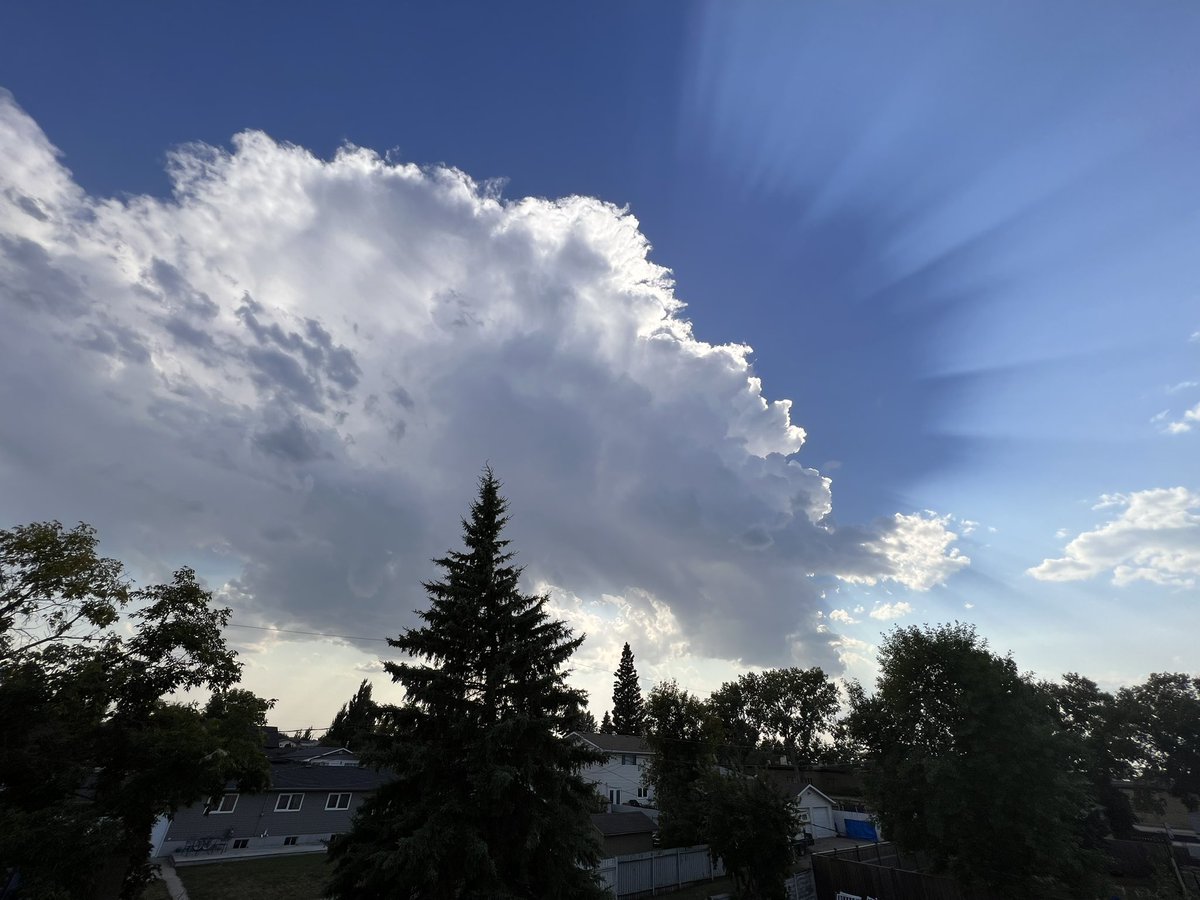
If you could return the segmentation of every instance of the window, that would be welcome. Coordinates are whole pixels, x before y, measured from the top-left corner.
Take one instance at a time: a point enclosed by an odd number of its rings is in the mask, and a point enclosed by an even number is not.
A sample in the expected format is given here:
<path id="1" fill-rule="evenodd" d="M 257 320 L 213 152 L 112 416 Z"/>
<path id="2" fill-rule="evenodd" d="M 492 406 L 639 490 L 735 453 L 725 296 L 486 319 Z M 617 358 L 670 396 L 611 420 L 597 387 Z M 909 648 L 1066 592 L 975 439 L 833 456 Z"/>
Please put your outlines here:
<path id="1" fill-rule="evenodd" d="M 283 846 L 288 847 L 294 847 L 296 843 L 296 837 L 287 837 L 283 839 Z"/>
<path id="2" fill-rule="evenodd" d="M 235 839 L 233 842 L 233 849 L 244 849 L 248 847 L 248 839 Z"/>
<path id="3" fill-rule="evenodd" d="M 621 765 L 637 765 L 637 758 L 636 754 L 621 754 Z"/>
<path id="4" fill-rule="evenodd" d="M 611 803 L 620 804 L 621 802 L 621 791 L 618 789 L 609 789 L 609 799 Z"/>
<path id="5" fill-rule="evenodd" d="M 325 810 L 344 810 L 349 808 L 351 796 L 353 796 L 349 793 L 332 793 L 328 795 Z"/>
<path id="6" fill-rule="evenodd" d="M 301 793 L 290 793 L 286 794 L 280 794 L 277 799 L 275 810 L 277 812 L 296 811 L 300 810 L 303 800 L 304 795 Z"/>
<path id="7" fill-rule="evenodd" d="M 221 814 L 232 813 L 236 806 L 239 797 L 239 793 L 226 793 L 221 795 L 219 801 L 215 796 L 210 802 L 209 814 Z"/>
<path id="8" fill-rule="evenodd" d="M 637 790 L 637 798 L 642 799 L 648 798 L 649 794 L 649 789 L 646 787 L 638 787 Z"/>

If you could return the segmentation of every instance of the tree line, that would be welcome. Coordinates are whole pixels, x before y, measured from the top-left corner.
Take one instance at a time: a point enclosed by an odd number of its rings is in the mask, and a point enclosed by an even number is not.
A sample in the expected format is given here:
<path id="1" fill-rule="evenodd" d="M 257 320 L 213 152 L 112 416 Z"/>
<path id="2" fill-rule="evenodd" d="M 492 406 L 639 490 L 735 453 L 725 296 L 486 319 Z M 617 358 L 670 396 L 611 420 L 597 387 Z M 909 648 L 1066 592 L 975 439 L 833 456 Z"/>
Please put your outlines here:
<path id="1" fill-rule="evenodd" d="M 1154 674 L 1143 683 L 1108 693 L 1080 674 L 1041 682 L 992 650 L 971 626 L 960 624 L 896 628 L 883 639 L 874 691 L 852 682 L 844 691 L 820 668 L 792 667 L 745 673 L 703 698 L 668 680 L 642 696 L 631 647 L 625 644 L 614 677 L 613 704 L 598 726 L 583 692 L 567 683 L 570 659 L 585 638 L 548 614 L 546 597 L 520 591 L 521 570 L 503 534 L 509 509 L 494 473 L 486 468 L 462 529 L 462 547 L 435 561 L 441 576 L 424 584 L 428 600 L 416 624 L 388 641 L 404 658 L 384 665 L 405 693 L 400 704 L 378 704 L 366 680 L 339 711 L 324 740 L 351 747 L 393 777 L 358 810 L 352 830 L 332 841 L 326 895 L 335 898 L 605 897 L 593 869 L 600 851 L 588 818 L 599 798 L 581 771 L 607 758 L 569 735 L 598 730 L 643 735 L 654 753 L 645 777 L 655 789 L 663 845 L 708 843 L 735 876 L 742 897 L 781 897 L 796 821 L 786 798 L 759 776 L 766 765 L 853 764 L 864 772 L 868 800 L 889 838 L 926 858 L 930 869 L 1020 895 L 1095 897 L 1103 884 L 1103 838 L 1129 830 L 1135 812 L 1114 780 L 1161 787 L 1194 811 L 1200 803 L 1200 680 L 1185 674 Z M 261 734 L 271 703 L 237 687 L 241 668 L 220 634 L 230 616 L 184 567 L 166 584 L 135 588 L 119 562 L 99 556 L 93 529 L 43 523 L 0 531 L 0 710 L 12 724 L 0 742 L 0 870 L 20 876 L 22 897 L 138 897 L 150 876 L 148 834 L 155 818 L 222 792 L 230 781 L 251 792 L 268 784 Z M 178 691 L 207 691 L 204 704 L 180 702 Z"/>

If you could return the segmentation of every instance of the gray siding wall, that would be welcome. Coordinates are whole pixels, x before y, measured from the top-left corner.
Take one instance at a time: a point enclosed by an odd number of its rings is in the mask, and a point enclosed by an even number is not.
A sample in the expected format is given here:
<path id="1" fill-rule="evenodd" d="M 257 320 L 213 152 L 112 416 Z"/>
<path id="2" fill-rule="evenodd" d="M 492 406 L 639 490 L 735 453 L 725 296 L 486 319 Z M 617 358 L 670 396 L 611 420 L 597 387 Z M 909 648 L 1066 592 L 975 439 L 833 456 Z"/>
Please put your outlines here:
<path id="1" fill-rule="evenodd" d="M 345 810 L 326 810 L 325 805 L 330 791 L 304 792 L 304 798 L 300 811 L 274 812 L 279 792 L 260 794 L 241 794 L 233 813 L 211 813 L 204 817 L 202 804 L 181 809 L 175 815 L 163 844 L 163 853 L 177 852 L 187 840 L 222 837 L 227 831 L 233 831 L 230 841 L 242 838 L 253 838 L 250 847 L 280 844 L 285 836 L 299 836 L 299 843 L 306 843 L 305 837 L 326 838 L 331 834 L 349 831 L 352 816 L 368 794 L 352 792 L 350 807 Z M 260 838 L 264 831 L 268 837 Z"/>

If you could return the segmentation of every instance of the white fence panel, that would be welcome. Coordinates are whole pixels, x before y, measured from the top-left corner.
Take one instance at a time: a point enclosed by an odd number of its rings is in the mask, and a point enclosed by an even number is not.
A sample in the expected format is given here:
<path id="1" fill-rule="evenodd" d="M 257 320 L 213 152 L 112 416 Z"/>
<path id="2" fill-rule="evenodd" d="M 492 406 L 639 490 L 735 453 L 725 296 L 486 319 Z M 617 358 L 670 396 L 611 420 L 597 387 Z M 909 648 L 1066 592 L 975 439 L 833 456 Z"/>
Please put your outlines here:
<path id="1" fill-rule="evenodd" d="M 711 861 L 707 845 L 701 845 L 602 859 L 596 870 L 610 891 L 618 898 L 645 892 L 655 893 L 662 889 L 664 893 L 687 884 L 719 877 L 726 874 L 721 860 Z"/>

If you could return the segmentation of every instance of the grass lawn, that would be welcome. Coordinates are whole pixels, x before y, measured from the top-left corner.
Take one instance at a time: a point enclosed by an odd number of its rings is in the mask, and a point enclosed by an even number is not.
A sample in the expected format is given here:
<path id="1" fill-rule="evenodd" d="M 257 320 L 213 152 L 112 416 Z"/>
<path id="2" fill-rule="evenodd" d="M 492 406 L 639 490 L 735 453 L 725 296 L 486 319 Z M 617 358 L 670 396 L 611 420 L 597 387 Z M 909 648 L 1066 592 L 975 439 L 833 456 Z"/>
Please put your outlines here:
<path id="1" fill-rule="evenodd" d="M 327 873 L 324 854 L 307 854 L 302 856 L 273 858 L 180 867 L 176 870 L 188 892 L 190 900 L 224 900 L 241 897 L 263 900 L 319 900 Z M 733 889 L 732 880 L 727 877 L 695 884 L 678 892 L 661 894 L 674 900 L 704 900 L 712 894 L 731 893 Z M 161 900 L 168 896 L 161 882 L 153 882 L 142 900 Z M 151 893 L 160 888 L 161 893 Z"/>
<path id="2" fill-rule="evenodd" d="M 188 893 L 190 900 L 224 900 L 243 897 L 258 900 L 319 900 L 327 875 L 324 852 L 301 855 L 180 867 L 176 870 Z"/>
<path id="3" fill-rule="evenodd" d="M 141 900 L 170 900 L 170 895 L 164 883 L 160 880 L 155 879 L 148 884 L 141 896 Z"/>

